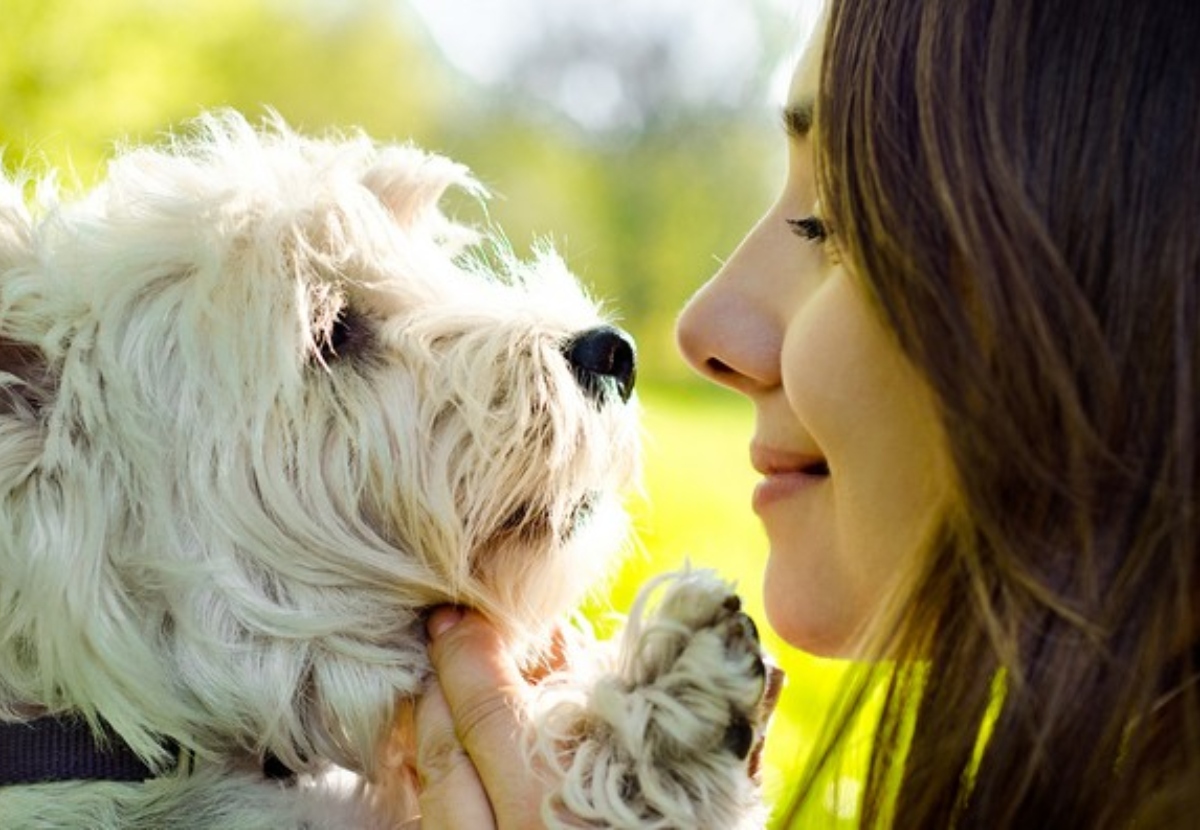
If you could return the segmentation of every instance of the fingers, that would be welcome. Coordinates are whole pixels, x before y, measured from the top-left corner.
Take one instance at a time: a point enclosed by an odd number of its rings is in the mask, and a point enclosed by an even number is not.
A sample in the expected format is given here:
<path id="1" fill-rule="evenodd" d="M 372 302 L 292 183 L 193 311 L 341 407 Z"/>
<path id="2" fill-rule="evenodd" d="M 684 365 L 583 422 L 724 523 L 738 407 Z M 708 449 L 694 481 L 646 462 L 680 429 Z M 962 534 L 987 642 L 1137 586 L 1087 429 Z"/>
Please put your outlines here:
<path id="1" fill-rule="evenodd" d="M 470 759 L 457 739 L 449 706 L 437 682 L 433 680 L 416 706 L 417 766 L 421 781 L 421 830 L 456 830 L 460 828 L 492 828 L 496 825 L 489 798 Z"/>
<path id="2" fill-rule="evenodd" d="M 431 637 L 430 653 L 441 694 L 426 702 L 432 723 L 452 722 L 448 731 L 429 734 L 429 761 L 446 769 L 445 778 L 458 775 L 459 761 L 454 752 L 464 753 L 490 801 L 497 827 L 539 827 L 540 781 L 531 772 L 525 754 L 523 704 L 528 687 L 498 633 L 478 613 L 443 607 L 432 615 L 427 626 Z M 453 741 L 459 749 L 439 748 L 441 740 Z M 473 824 L 463 819 L 460 827 L 491 826 Z"/>

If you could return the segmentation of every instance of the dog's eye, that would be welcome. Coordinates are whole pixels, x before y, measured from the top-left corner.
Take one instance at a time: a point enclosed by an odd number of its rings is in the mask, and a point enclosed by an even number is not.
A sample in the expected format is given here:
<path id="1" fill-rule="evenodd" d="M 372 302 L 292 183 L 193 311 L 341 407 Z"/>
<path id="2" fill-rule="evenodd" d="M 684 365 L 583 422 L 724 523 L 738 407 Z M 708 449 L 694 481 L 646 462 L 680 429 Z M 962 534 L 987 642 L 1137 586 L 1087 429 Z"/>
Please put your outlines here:
<path id="1" fill-rule="evenodd" d="M 336 360 L 344 359 L 357 348 L 360 337 L 361 319 L 350 308 L 342 308 L 328 325 L 324 333 L 318 337 L 321 362 L 328 364 Z"/>
<path id="2" fill-rule="evenodd" d="M 327 349 L 336 354 L 342 352 L 348 344 L 350 340 L 350 329 L 346 314 L 343 310 L 333 322 L 327 340 Z"/>

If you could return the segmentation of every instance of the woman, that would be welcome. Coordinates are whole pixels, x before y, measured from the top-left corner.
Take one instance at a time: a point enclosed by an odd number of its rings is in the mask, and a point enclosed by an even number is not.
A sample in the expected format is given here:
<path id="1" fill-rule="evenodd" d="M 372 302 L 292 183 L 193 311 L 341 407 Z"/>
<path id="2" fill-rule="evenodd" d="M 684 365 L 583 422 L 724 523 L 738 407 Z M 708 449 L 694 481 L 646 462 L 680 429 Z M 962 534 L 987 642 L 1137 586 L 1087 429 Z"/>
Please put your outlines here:
<path id="1" fill-rule="evenodd" d="M 764 598 L 772 627 L 797 648 L 865 659 L 797 797 L 812 798 L 815 774 L 836 760 L 874 682 L 885 692 L 860 813 L 865 827 L 1184 827 L 1200 813 L 1200 6 L 1186 0 L 831 0 L 820 68 L 797 70 L 788 111 L 789 170 L 780 198 L 721 272 L 698 293 L 679 321 L 680 348 L 700 373 L 751 398 L 757 412 L 750 459 L 764 477 L 753 502 L 771 541 Z M 450 701 L 434 693 L 421 716 L 426 734 L 453 721 L 465 747 L 462 763 L 427 772 L 429 827 L 535 826 L 537 787 L 505 778 L 521 681 L 481 619 L 435 616 L 433 656 Z M 440 807 L 439 794 L 475 786 L 477 823 Z"/>

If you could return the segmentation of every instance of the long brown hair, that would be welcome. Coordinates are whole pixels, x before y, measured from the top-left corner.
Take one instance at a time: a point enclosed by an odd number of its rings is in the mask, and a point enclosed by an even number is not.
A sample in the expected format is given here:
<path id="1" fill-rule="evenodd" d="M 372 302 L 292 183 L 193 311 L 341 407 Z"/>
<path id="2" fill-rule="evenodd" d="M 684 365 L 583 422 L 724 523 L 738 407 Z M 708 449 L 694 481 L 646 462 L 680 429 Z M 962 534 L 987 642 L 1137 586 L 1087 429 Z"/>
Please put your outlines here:
<path id="1" fill-rule="evenodd" d="M 891 672 L 862 804 L 863 824 L 923 828 L 1176 827 L 1200 816 L 1200 230 L 1200 4 L 1185 0 L 831 0 L 815 126 L 821 197 L 840 252 L 937 396 L 959 492 L 887 641 L 887 656 L 910 668 Z M 848 720 L 835 730 L 820 759 L 834 759 Z M 813 773 L 800 797 L 816 796 Z M 849 715 L 863 709 L 861 687 Z"/>

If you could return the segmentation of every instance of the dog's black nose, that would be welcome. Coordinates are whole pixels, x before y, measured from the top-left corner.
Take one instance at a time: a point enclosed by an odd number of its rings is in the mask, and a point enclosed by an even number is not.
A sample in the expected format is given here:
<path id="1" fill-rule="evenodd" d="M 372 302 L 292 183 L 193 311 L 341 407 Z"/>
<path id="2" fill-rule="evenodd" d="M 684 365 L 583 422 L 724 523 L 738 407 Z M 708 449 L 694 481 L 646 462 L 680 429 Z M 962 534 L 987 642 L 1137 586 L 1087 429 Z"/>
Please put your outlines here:
<path id="1" fill-rule="evenodd" d="M 614 386 L 622 401 L 627 402 L 632 394 L 636 376 L 636 349 L 632 338 L 626 333 L 615 327 L 606 325 L 584 331 L 574 336 L 563 345 L 563 352 L 570 364 L 581 387 L 595 399 L 602 401 L 606 388 Z"/>

